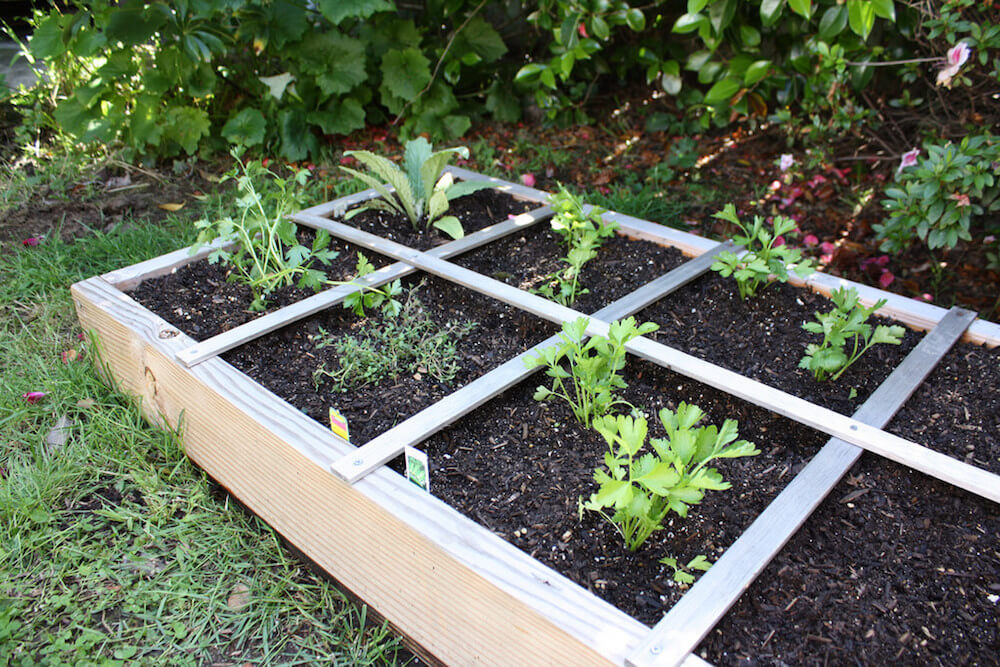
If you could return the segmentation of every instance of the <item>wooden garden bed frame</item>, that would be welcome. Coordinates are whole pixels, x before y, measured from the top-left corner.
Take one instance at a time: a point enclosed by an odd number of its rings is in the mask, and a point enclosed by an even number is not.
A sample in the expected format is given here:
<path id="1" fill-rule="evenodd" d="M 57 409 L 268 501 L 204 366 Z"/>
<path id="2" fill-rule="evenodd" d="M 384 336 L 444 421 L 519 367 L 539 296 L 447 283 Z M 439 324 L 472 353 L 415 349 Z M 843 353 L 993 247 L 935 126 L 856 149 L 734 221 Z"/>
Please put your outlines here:
<path id="1" fill-rule="evenodd" d="M 961 309 L 946 310 L 819 273 L 797 283 L 826 294 L 842 285 L 854 286 L 867 304 L 888 299 L 879 313 L 919 329 L 931 330 L 851 419 L 642 337 L 631 341 L 629 352 L 830 434 L 831 439 L 717 562 L 651 630 L 405 480 L 382 464 L 529 376 L 521 354 L 357 449 L 221 360 L 220 353 L 340 302 L 357 287 L 338 286 L 198 343 L 128 297 L 122 291 L 208 255 L 210 247 L 192 255 L 186 249 L 75 284 L 71 290 L 82 325 L 96 334 L 107 376 L 138 398 L 146 418 L 181 431 L 186 453 L 236 497 L 429 654 L 446 663 L 705 665 L 692 651 L 866 449 L 1000 503 L 1000 477 L 880 430 L 958 339 L 994 346 L 1000 344 L 1000 327 Z M 332 221 L 346 209 L 375 195 L 370 191 L 304 210 L 293 219 L 399 260 L 363 279 L 374 286 L 422 269 L 560 324 L 582 314 L 452 264 L 446 259 L 546 220 L 552 212 L 545 206 L 423 253 Z M 707 271 L 715 253 L 730 246 L 617 213 L 606 213 L 624 235 L 675 247 L 695 258 L 591 315 L 587 332 L 605 334 L 608 322 L 635 313 Z M 514 196 L 544 204 L 547 193 L 451 167 L 458 178 L 490 180 Z M 556 342 L 550 337 L 532 351 Z"/>

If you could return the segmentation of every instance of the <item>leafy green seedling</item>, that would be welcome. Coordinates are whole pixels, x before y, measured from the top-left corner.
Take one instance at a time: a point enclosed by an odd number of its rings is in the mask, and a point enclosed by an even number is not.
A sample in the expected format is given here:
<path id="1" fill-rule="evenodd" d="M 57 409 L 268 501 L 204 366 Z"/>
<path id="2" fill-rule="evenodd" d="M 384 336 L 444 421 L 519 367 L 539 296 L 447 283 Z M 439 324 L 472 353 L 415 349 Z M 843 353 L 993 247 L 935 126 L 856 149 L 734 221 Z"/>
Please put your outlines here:
<path id="1" fill-rule="evenodd" d="M 386 317 L 396 317 L 402 308 L 402 303 L 396 298 L 404 292 L 401 283 L 398 279 L 378 288 L 362 286 L 362 288 L 346 297 L 343 302 L 344 307 L 352 310 L 358 317 L 365 317 L 365 309 L 379 309 Z M 359 252 L 356 267 L 356 276 L 350 284 L 361 286 L 354 281 L 373 272 L 375 268 L 364 255 Z"/>
<path id="2" fill-rule="evenodd" d="M 690 506 L 701 502 L 706 490 L 727 490 L 732 486 L 723 480 L 718 470 L 707 466 L 714 459 L 751 456 L 759 453 L 754 444 L 744 440 L 738 440 L 738 422 L 726 419 L 721 429 L 713 425 L 696 427 L 705 415 L 699 407 L 681 402 L 676 412 L 664 408 L 658 413 L 668 438 L 650 440 L 652 450 L 641 455 L 648 431 L 647 421 L 626 416 L 605 416 L 594 420 L 594 427 L 605 439 L 610 447 L 604 458 L 606 470 L 598 467 L 593 477 L 600 487 L 586 502 L 580 501 L 580 514 L 585 510 L 598 512 L 616 528 L 630 551 L 635 551 L 656 531 L 662 529 L 662 521 L 671 510 L 685 518 Z"/>
<path id="3" fill-rule="evenodd" d="M 579 277 L 584 265 L 597 256 L 597 252 L 607 239 L 613 236 L 618 227 L 617 223 L 611 222 L 606 223 L 601 216 L 604 210 L 594 207 L 588 214 L 584 214 L 582 202 L 560 185 L 560 191 L 550 198 L 551 205 L 555 213 L 551 221 L 551 228 L 561 235 L 568 248 L 567 256 L 560 259 L 569 266 L 546 276 L 541 286 L 532 290 L 565 306 L 572 305 L 578 297 L 590 291 L 579 286 Z"/>
<path id="4" fill-rule="evenodd" d="M 663 557 L 659 562 L 672 568 L 673 572 L 673 580 L 684 587 L 694 583 L 695 577 L 689 570 L 707 571 L 713 566 L 704 555 L 698 555 L 685 565 L 678 565 L 677 560 L 672 557 Z"/>
<path id="5" fill-rule="evenodd" d="M 787 282 L 789 265 L 797 275 L 804 278 L 814 271 L 811 258 L 803 260 L 801 250 L 778 243 L 778 238 L 792 233 L 797 224 L 792 220 L 781 216 L 775 216 L 771 230 L 765 229 L 764 219 L 756 215 L 752 226 L 746 226 L 737 218 L 734 204 L 728 204 L 713 216 L 738 226 L 743 233 L 734 236 L 733 241 L 747 251 L 741 256 L 727 251 L 720 254 L 710 268 L 724 277 L 734 276 L 742 299 L 755 296 L 759 288 L 768 283 L 772 274 L 778 282 Z"/>
<path id="6" fill-rule="evenodd" d="M 841 287 L 830 294 L 835 308 L 827 313 L 815 313 L 817 322 L 806 322 L 802 328 L 810 332 L 824 335 L 822 343 L 808 345 L 805 356 L 800 360 L 799 367 L 810 370 L 818 381 L 829 379 L 835 380 L 873 345 L 880 343 L 899 345 L 905 332 L 904 327 L 897 325 L 878 325 L 873 328 L 866 320 L 887 302 L 882 298 L 869 308 L 862 307 L 857 290 Z"/>
<path id="7" fill-rule="evenodd" d="M 454 153 L 466 159 L 470 153 L 466 147 L 451 148 L 433 152 L 431 143 L 421 137 L 405 143 L 403 169 L 388 159 L 367 151 L 346 151 L 344 155 L 356 158 L 370 170 L 372 175 L 341 165 L 342 170 L 360 179 L 378 192 L 381 198 L 373 199 L 347 213 L 346 220 L 365 210 L 381 210 L 404 215 L 409 219 L 415 230 L 426 231 L 432 226 L 456 239 L 465 235 L 458 217 L 443 215 L 448 211 L 450 201 L 478 190 L 494 187 L 492 183 L 476 181 L 455 183 L 451 174 L 441 174 Z"/>
<path id="8" fill-rule="evenodd" d="M 294 186 L 304 187 L 309 175 L 308 170 L 300 170 L 290 179 L 281 178 L 257 160 L 245 163 L 241 160 L 242 148 L 231 151 L 237 165 L 223 177 L 222 181 L 234 179 L 240 194 L 235 201 L 239 214 L 235 217 L 228 216 L 215 221 L 204 219 L 194 223 L 199 232 L 193 252 L 202 245 L 220 239 L 237 241 L 237 249 L 218 248 L 207 257 L 211 263 L 222 262 L 233 267 L 232 278 L 250 287 L 254 296 L 249 310 L 263 310 L 266 306 L 266 298 L 276 287 L 292 285 L 297 277 L 299 286 L 317 291 L 327 283 L 325 274 L 311 266 L 316 260 L 325 265 L 339 254 L 329 248 L 330 234 L 324 230 L 318 230 L 310 247 L 302 246 L 297 239 L 297 226 L 285 217 L 301 206 Z"/>
<path id="9" fill-rule="evenodd" d="M 546 374 L 553 379 L 551 387 L 539 386 L 534 395 L 535 400 L 546 400 L 550 398 L 561 398 L 567 402 L 577 420 L 585 426 L 589 426 L 593 418 L 606 414 L 613 405 L 628 403 L 615 397 L 615 392 L 627 386 L 618 372 L 625 366 L 625 344 L 633 338 L 656 330 L 659 326 L 648 322 L 637 326 L 634 316 L 610 324 L 608 337 L 595 336 L 585 341 L 589 318 L 581 317 L 574 321 L 564 323 L 560 335 L 561 343 L 544 349 L 534 356 L 524 359 L 527 368 L 546 367 Z M 568 363 L 569 371 L 562 365 L 565 359 Z"/>

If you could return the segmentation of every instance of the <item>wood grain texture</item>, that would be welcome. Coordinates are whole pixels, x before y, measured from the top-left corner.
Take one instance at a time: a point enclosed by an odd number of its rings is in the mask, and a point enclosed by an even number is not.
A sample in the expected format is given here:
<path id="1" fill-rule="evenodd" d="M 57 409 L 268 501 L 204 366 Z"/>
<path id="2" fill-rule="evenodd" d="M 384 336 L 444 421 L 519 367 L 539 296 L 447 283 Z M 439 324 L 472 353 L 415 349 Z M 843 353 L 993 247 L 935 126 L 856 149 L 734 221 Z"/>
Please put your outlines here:
<path id="1" fill-rule="evenodd" d="M 299 320 L 338 304 L 359 290 L 358 284 L 368 288 L 377 287 L 415 272 L 414 268 L 402 262 L 397 262 L 356 280 L 354 284 L 336 286 L 247 322 L 208 339 L 196 343 L 178 354 L 178 361 L 189 367 Z M 430 250 L 428 254 L 444 258 L 455 256 L 522 230 L 550 217 L 553 211 L 547 207 L 543 207 L 490 226 L 469 235 Z M 310 215 L 300 218 L 294 215 L 290 218 L 297 223 L 309 225 Z"/>
<path id="2" fill-rule="evenodd" d="M 525 367 L 525 359 L 536 355 L 546 348 L 559 344 L 561 340 L 558 335 L 554 335 L 482 376 L 385 432 L 333 463 L 331 470 L 339 477 L 352 484 L 402 453 L 405 447 L 417 444 L 541 369 Z M 608 321 L 618 319 L 637 312 L 684 285 L 709 269 L 716 253 L 732 249 L 732 243 L 717 244 L 716 250 L 691 260 L 598 311 L 592 317 Z"/>
<path id="3" fill-rule="evenodd" d="M 720 620 L 857 461 L 864 450 L 833 437 L 769 505 L 653 629 L 629 657 L 626 663 L 634 667 L 673 667 L 681 663 Z M 955 308 L 907 356 L 903 361 L 855 413 L 855 419 L 879 427 L 886 425 L 931 372 L 975 318 L 975 313 Z"/>
<path id="4" fill-rule="evenodd" d="M 638 337 L 627 343 L 624 348 L 630 353 L 832 436 L 836 437 L 1000 504 L 1000 476 L 991 473 L 782 391 L 644 337 Z M 327 229 L 333 235 L 379 252 L 553 322 L 561 324 L 585 316 L 579 312 L 438 258 L 340 223 L 314 217 L 313 221 Z M 607 336 L 608 323 L 591 317 L 588 321 L 587 335 Z"/>
<path id="5" fill-rule="evenodd" d="M 124 389 L 137 397 L 150 420 L 181 429 L 186 453 L 246 505 L 406 634 L 447 664 L 619 664 L 649 629 L 546 567 L 384 467 L 352 487 L 327 471 L 330 462 L 351 450 L 350 446 L 216 357 L 187 370 L 172 360 L 192 340 L 97 277 L 73 286 L 73 295 L 83 327 L 97 332 L 107 366 Z"/>

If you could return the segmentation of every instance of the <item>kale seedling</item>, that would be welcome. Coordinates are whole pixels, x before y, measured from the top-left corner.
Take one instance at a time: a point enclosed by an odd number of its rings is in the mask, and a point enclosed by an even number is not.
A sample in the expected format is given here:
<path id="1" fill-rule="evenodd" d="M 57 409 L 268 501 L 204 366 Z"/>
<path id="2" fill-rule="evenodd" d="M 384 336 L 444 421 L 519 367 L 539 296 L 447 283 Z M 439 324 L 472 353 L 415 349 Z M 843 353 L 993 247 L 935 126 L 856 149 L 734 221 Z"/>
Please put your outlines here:
<path id="1" fill-rule="evenodd" d="M 546 374 L 554 379 L 551 388 L 539 385 L 533 397 L 540 401 L 555 397 L 566 400 L 577 420 L 585 426 L 589 426 L 592 419 L 605 414 L 616 404 L 628 404 L 623 400 L 614 397 L 616 391 L 627 386 L 618 372 L 625 366 L 625 344 L 633 338 L 656 330 L 659 326 L 648 322 L 637 326 L 634 316 L 610 324 L 608 337 L 595 336 L 585 341 L 588 318 L 582 317 L 574 321 L 564 323 L 560 335 L 561 343 L 541 350 L 537 355 L 524 359 L 527 368 L 546 367 Z M 563 359 L 568 361 L 569 370 L 563 367 Z"/>
<path id="2" fill-rule="evenodd" d="M 259 159 L 245 163 L 241 160 L 242 150 L 234 149 L 232 154 L 237 163 L 221 180 L 235 180 L 240 194 L 235 201 L 239 212 L 235 218 L 228 216 L 215 221 L 204 219 L 194 223 L 199 232 L 193 252 L 201 245 L 218 239 L 235 240 L 239 245 L 233 252 L 221 247 L 207 257 L 211 263 L 222 262 L 233 267 L 230 278 L 249 286 L 255 296 L 249 310 L 259 311 L 266 307 L 266 298 L 276 287 L 292 285 L 296 278 L 300 287 L 307 287 L 317 291 L 327 283 L 324 273 L 312 267 L 314 260 L 326 265 L 339 254 L 329 248 L 330 234 L 324 230 L 318 230 L 310 247 L 302 246 L 297 239 L 297 226 L 285 217 L 301 207 L 294 186 L 304 187 L 309 175 L 308 170 L 300 170 L 289 181 L 266 169 Z"/>
<path id="3" fill-rule="evenodd" d="M 751 456 L 759 453 L 754 444 L 744 440 L 738 440 L 738 422 L 726 419 L 721 429 L 713 425 L 696 427 L 705 415 L 698 406 L 681 403 L 676 412 L 664 408 L 658 414 L 667 434 L 667 439 L 651 439 L 652 450 L 641 455 L 648 431 L 647 421 L 643 418 L 635 419 L 630 416 L 605 416 L 594 420 L 594 426 L 610 446 L 604 457 L 606 469 L 598 468 L 593 477 L 600 487 L 586 502 L 579 500 L 580 515 L 585 510 L 598 512 L 616 528 L 630 551 L 636 551 L 654 531 L 662 530 L 662 522 L 670 510 L 682 517 L 687 516 L 689 506 L 700 503 L 706 490 L 725 490 L 731 487 L 715 468 L 706 467 L 714 459 Z"/>
<path id="4" fill-rule="evenodd" d="M 363 211 L 374 209 L 405 215 L 417 231 L 427 230 L 432 226 L 456 239 L 465 235 L 458 217 L 443 215 L 448 211 L 450 201 L 478 190 L 495 187 L 493 183 L 474 181 L 455 183 L 451 174 L 441 174 L 454 153 L 465 159 L 470 155 L 466 147 L 451 148 L 433 152 L 433 146 L 425 139 L 421 137 L 406 142 L 402 169 L 388 159 L 366 151 L 346 151 L 344 155 L 356 158 L 370 170 L 371 175 L 342 165 L 342 170 L 363 181 L 379 193 L 380 198 L 373 199 L 347 213 L 346 220 Z"/>
<path id="5" fill-rule="evenodd" d="M 802 328 L 812 333 L 823 334 L 822 344 L 809 344 L 798 366 L 812 371 L 816 380 L 836 379 L 871 347 L 878 343 L 899 345 L 905 332 L 904 327 L 897 325 L 878 325 L 873 328 L 866 320 L 887 302 L 882 298 L 869 308 L 862 307 L 856 288 L 846 289 L 841 287 L 830 294 L 835 308 L 827 313 L 815 313 L 817 322 L 806 322 Z"/>
<path id="6" fill-rule="evenodd" d="M 812 259 L 803 260 L 801 251 L 784 244 L 777 244 L 778 238 L 792 233 L 797 225 L 792 219 L 775 216 L 771 230 L 765 229 L 763 219 L 756 215 L 752 226 L 746 226 L 737 218 L 734 204 L 727 204 L 722 211 L 716 213 L 714 217 L 730 222 L 740 228 L 742 234 L 734 235 L 733 241 L 747 251 L 741 256 L 727 251 L 720 254 L 710 268 L 724 277 L 732 275 L 736 279 L 742 299 L 755 296 L 761 285 L 766 285 L 772 275 L 780 282 L 788 281 L 788 267 L 792 264 L 794 273 L 804 278 L 813 272 Z"/>

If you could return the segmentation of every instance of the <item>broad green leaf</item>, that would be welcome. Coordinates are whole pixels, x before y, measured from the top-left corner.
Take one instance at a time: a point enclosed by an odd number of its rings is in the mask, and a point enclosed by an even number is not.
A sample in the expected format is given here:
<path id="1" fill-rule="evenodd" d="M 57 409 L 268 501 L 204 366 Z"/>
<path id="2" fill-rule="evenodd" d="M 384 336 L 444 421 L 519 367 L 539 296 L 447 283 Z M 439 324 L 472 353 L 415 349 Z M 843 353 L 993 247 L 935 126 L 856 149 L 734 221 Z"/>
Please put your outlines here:
<path id="1" fill-rule="evenodd" d="M 734 77 L 728 77 L 719 81 L 711 87 L 705 96 L 704 101 L 707 105 L 714 105 L 726 102 L 736 94 L 740 90 L 741 86 L 740 80 Z"/>
<path id="2" fill-rule="evenodd" d="M 460 53 L 464 51 L 471 51 L 478 55 L 484 62 L 491 62 L 495 61 L 507 53 L 508 49 L 500 35 L 486 20 L 479 16 L 473 16 L 461 31 L 456 38 L 454 48 Z"/>
<path id="3" fill-rule="evenodd" d="M 755 27 L 748 25 L 740 25 L 740 34 L 742 43 L 748 47 L 756 47 L 760 45 L 761 41 L 761 34 Z"/>
<path id="4" fill-rule="evenodd" d="M 29 49 L 33 57 L 39 60 L 45 60 L 57 57 L 66 51 L 66 45 L 63 39 L 63 26 L 64 18 L 58 14 L 52 13 L 39 23 L 29 39 Z"/>
<path id="5" fill-rule="evenodd" d="M 445 216 L 432 223 L 434 227 L 442 231 L 454 239 L 458 239 L 464 237 L 464 231 L 460 221 L 455 216 Z"/>
<path id="6" fill-rule="evenodd" d="M 773 25 L 778 21 L 781 15 L 783 6 L 785 0 L 763 0 L 760 5 L 760 13 L 763 25 L 766 27 Z"/>
<path id="7" fill-rule="evenodd" d="M 404 148 L 403 171 L 406 175 L 415 196 L 420 199 L 428 199 L 441 171 L 448 158 L 447 153 L 436 154 L 433 164 L 430 160 L 433 153 L 433 147 L 423 136 L 407 141 Z"/>
<path id="8" fill-rule="evenodd" d="M 435 220 L 444 214 L 448 209 L 448 201 L 447 197 L 443 191 L 435 191 L 430 197 L 428 201 L 428 220 Z"/>
<path id="9" fill-rule="evenodd" d="M 383 76 L 383 83 L 390 93 L 405 100 L 409 100 L 417 96 L 430 80 L 429 60 L 416 47 L 403 50 L 392 49 L 382 58 L 381 69 Z"/>
<path id="10" fill-rule="evenodd" d="M 279 153 L 289 161 L 296 162 L 304 159 L 318 149 L 318 141 L 311 131 L 304 112 L 298 109 L 285 109 L 278 114 L 278 133 L 281 141 Z"/>
<path id="11" fill-rule="evenodd" d="M 812 10 L 812 0 L 788 0 L 789 7 L 796 13 L 805 18 L 810 18 Z"/>
<path id="12" fill-rule="evenodd" d="M 136 0 L 120 4 L 110 15 L 105 31 L 109 43 L 121 42 L 126 46 L 141 44 L 150 38 L 164 22 L 166 16 L 154 6 L 144 6 L 143 2 Z"/>
<path id="13" fill-rule="evenodd" d="M 317 0 L 315 4 L 320 13 L 334 25 L 338 25 L 347 18 L 366 19 L 376 12 L 396 10 L 394 4 L 389 0 Z"/>
<path id="14" fill-rule="evenodd" d="M 871 2 L 875 15 L 886 20 L 895 21 L 895 10 L 893 0 L 871 0 Z"/>
<path id="15" fill-rule="evenodd" d="M 709 6 L 709 18 L 715 35 L 721 35 L 724 30 L 729 26 L 734 16 L 740 0 L 717 0 Z"/>
<path id="16" fill-rule="evenodd" d="M 310 32 L 296 49 L 302 71 L 313 76 L 317 84 L 324 93 L 328 95 L 347 93 L 367 80 L 365 46 L 361 41 L 341 34 L 332 30 L 324 32 Z"/>
<path id="17" fill-rule="evenodd" d="M 700 12 L 704 7 L 708 5 L 709 0 L 688 0 L 687 5 L 687 12 L 692 14 Z"/>
<path id="18" fill-rule="evenodd" d="M 454 184 L 445 191 L 449 200 L 450 201 L 483 189 L 496 188 L 496 184 L 480 181 L 462 181 Z"/>
<path id="19" fill-rule="evenodd" d="M 643 475 L 634 480 L 643 485 L 654 493 L 665 496 L 670 493 L 671 489 L 679 482 L 680 476 L 674 468 L 669 464 L 665 462 L 659 462 Z"/>
<path id="20" fill-rule="evenodd" d="M 839 35 L 847 25 L 848 19 L 848 12 L 846 7 L 842 5 L 838 5 L 827 8 L 820 20 L 818 28 L 818 35 L 821 39 L 829 41 L 832 40 Z"/>
<path id="21" fill-rule="evenodd" d="M 750 86 L 762 80 L 767 74 L 771 65 L 771 60 L 758 60 L 748 66 L 744 74 L 744 85 Z"/>
<path id="22" fill-rule="evenodd" d="M 202 138 L 209 135 L 211 122 L 206 111 L 191 107 L 171 107 L 167 113 L 167 130 L 164 137 L 177 141 L 188 155 L 193 155 L 197 149 L 199 143 Z"/>
<path id="23" fill-rule="evenodd" d="M 697 13 L 686 13 L 677 19 L 672 29 L 673 32 L 683 34 L 690 33 L 698 30 L 701 25 L 705 23 L 707 19 L 703 14 Z"/>
<path id="24" fill-rule="evenodd" d="M 629 8 L 626 13 L 626 22 L 630 29 L 637 32 L 645 29 L 646 21 L 644 14 L 639 8 Z"/>
<path id="25" fill-rule="evenodd" d="M 875 329 L 871 341 L 874 344 L 882 343 L 899 345 L 905 333 L 905 329 L 901 326 L 895 325 L 888 326 L 884 325 L 878 325 Z"/>
<path id="26" fill-rule="evenodd" d="M 258 109 L 247 108 L 232 116 L 223 127 L 221 132 L 223 137 L 231 143 L 247 146 L 253 146 L 263 142 L 266 130 L 266 121 L 262 113 Z"/>
<path id="27" fill-rule="evenodd" d="M 866 40 L 874 24 L 875 15 L 873 6 L 870 0 L 847 0 L 849 25 L 854 33 Z"/>
<path id="28" fill-rule="evenodd" d="M 365 111 L 361 103 L 352 96 L 338 101 L 333 101 L 322 110 L 310 112 L 306 117 L 309 123 L 320 127 L 324 134 L 330 135 L 337 134 L 348 134 L 353 131 L 364 127 L 365 117 Z"/>

